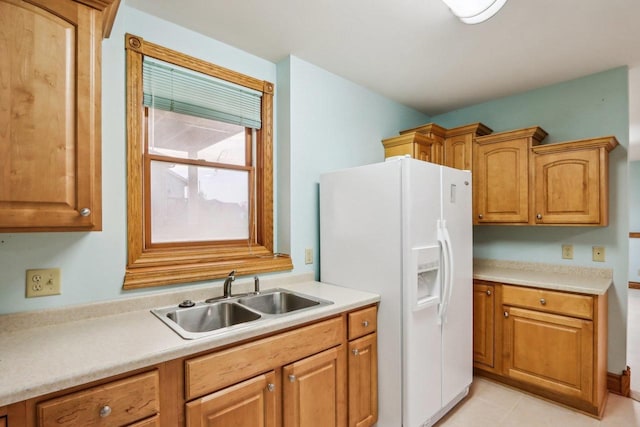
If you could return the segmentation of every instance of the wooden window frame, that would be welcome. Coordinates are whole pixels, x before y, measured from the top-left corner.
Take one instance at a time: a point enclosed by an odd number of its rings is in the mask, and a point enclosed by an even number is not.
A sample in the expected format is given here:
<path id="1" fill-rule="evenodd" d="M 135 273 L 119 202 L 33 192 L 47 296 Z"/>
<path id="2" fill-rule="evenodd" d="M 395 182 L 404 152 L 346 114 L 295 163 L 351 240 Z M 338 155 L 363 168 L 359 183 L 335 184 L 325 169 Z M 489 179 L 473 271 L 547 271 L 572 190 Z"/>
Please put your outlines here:
<path id="1" fill-rule="evenodd" d="M 127 80 L 126 85 L 127 151 L 127 263 L 123 288 L 128 289 L 203 281 L 225 277 L 233 269 L 240 275 L 292 270 L 291 256 L 273 253 L 273 83 L 248 76 L 146 41 L 140 37 L 128 34 L 125 38 Z M 209 244 L 192 244 L 185 247 L 150 247 L 145 241 L 145 207 L 143 189 L 144 109 L 142 103 L 143 96 L 142 63 L 144 55 L 190 69 L 262 92 L 261 129 L 256 131 L 256 198 L 255 209 L 256 233 L 250 241 Z"/>

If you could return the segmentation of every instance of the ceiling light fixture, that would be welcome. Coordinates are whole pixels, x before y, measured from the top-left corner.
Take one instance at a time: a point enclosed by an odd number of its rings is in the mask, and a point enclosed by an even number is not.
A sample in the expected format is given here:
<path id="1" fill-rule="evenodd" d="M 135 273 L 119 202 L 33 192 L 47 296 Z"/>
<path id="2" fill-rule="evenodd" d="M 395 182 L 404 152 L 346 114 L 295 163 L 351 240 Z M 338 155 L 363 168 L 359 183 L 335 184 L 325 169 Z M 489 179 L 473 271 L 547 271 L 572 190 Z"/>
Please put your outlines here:
<path id="1" fill-rule="evenodd" d="M 498 12 L 506 2 L 508 0 L 442 0 L 450 9 L 454 15 L 458 17 L 463 23 L 470 24 L 474 24 L 483 22 L 490 18 Z"/>

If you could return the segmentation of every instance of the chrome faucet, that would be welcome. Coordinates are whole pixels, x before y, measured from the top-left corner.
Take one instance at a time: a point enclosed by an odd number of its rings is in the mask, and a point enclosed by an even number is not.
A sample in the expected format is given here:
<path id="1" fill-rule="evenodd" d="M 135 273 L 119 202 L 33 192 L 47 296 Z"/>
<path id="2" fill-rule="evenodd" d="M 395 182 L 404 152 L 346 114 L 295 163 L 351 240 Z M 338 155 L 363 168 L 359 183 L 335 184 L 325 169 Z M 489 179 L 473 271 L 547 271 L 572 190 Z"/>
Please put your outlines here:
<path id="1" fill-rule="evenodd" d="M 236 270 L 232 270 L 227 277 L 224 282 L 224 298 L 229 298 L 232 296 L 231 293 L 231 286 L 235 279 L 235 276 Z"/>

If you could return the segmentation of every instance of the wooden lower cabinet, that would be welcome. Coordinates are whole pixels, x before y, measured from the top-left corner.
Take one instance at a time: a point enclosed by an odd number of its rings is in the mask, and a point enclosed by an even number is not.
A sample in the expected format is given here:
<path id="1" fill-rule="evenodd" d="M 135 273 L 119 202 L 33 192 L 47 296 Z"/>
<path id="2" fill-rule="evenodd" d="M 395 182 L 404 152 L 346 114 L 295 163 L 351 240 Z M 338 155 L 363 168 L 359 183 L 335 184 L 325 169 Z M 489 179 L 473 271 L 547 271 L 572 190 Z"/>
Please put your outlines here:
<path id="1" fill-rule="evenodd" d="M 473 338 L 474 366 L 478 368 L 494 368 L 495 334 L 495 286 L 488 283 L 474 283 L 473 288 L 473 321 L 474 325 Z"/>
<path id="2" fill-rule="evenodd" d="M 228 427 L 322 427 L 371 426 L 377 421 L 377 350 L 376 343 L 377 307 L 369 306 L 240 343 L 209 351 L 172 360 L 143 369 L 19 402 L 0 408 L 0 427 L 124 426 L 135 427 Z"/>
<path id="3" fill-rule="evenodd" d="M 377 333 L 373 333 L 349 342 L 348 361 L 348 376 L 349 390 L 348 394 L 349 418 L 348 426 L 353 427 L 364 427 L 371 426 L 378 420 L 377 365 Z"/>
<path id="4" fill-rule="evenodd" d="M 603 413 L 607 390 L 607 295 L 589 295 L 497 283 L 493 283 L 493 290 L 495 309 L 492 315 L 487 307 L 486 294 L 490 282 L 474 281 L 474 365 L 476 374 L 487 376 L 598 417 Z M 486 328 L 493 323 L 495 332 L 493 346 L 495 350 L 493 364 L 488 359 L 490 338 Z"/>
<path id="5" fill-rule="evenodd" d="M 341 346 L 304 359 L 284 367 L 283 372 L 283 426 L 288 427 L 310 427 L 317 426 L 336 427 L 345 425 L 344 418 L 346 407 L 344 407 L 346 390 L 344 379 L 343 347 Z"/>
<path id="6" fill-rule="evenodd" d="M 593 392 L 593 321 L 515 307 L 504 306 L 503 338 L 504 360 L 504 374 L 509 377 L 552 392 L 588 401 L 590 400 Z"/>
<path id="7" fill-rule="evenodd" d="M 274 370 L 211 394 L 186 404 L 186 426 L 191 427 L 224 427 L 228 426 L 241 427 L 275 427 L 277 422 L 277 403 L 276 376 Z"/>

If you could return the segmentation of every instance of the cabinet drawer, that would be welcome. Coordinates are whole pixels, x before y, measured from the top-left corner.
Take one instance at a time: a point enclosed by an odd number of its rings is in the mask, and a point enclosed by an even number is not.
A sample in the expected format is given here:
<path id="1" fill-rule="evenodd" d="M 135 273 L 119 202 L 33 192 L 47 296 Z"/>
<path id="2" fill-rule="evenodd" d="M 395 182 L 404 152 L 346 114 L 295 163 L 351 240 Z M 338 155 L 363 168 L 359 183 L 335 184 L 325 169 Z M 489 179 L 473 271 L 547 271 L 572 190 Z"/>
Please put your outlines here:
<path id="1" fill-rule="evenodd" d="M 531 288 L 503 285 L 502 296 L 503 304 L 507 305 L 531 308 L 536 310 L 557 313 L 587 319 L 593 319 L 593 298 L 589 296 L 535 288 Z"/>
<path id="2" fill-rule="evenodd" d="M 348 339 L 351 340 L 362 336 L 377 330 L 377 307 L 372 307 L 354 312 L 348 314 Z"/>
<path id="3" fill-rule="evenodd" d="M 185 387 L 187 400 L 207 394 L 279 366 L 284 365 L 340 344 L 344 333 L 344 326 L 341 316 L 287 332 L 261 339 L 221 351 L 187 360 L 185 364 Z"/>
<path id="4" fill-rule="evenodd" d="M 56 398 L 37 404 L 38 427 L 85 426 L 126 425 L 151 416 L 159 412 L 159 378 L 157 370 L 137 375 Z"/>
<path id="5" fill-rule="evenodd" d="M 156 415 L 152 417 L 127 426 L 128 427 L 160 427 L 160 415 Z"/>

